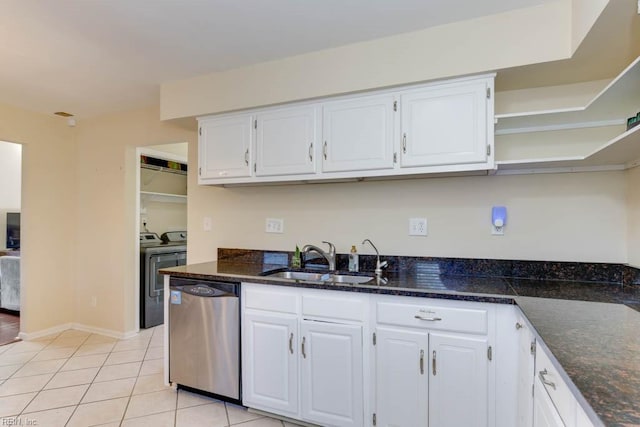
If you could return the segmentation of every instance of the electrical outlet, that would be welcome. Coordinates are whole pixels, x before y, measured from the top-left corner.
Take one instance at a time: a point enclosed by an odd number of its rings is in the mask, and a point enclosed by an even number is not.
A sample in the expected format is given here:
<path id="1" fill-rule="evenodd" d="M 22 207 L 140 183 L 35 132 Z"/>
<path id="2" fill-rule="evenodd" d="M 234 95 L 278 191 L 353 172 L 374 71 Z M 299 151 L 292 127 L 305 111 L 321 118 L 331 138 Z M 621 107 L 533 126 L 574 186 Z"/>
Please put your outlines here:
<path id="1" fill-rule="evenodd" d="M 427 236 L 427 218 L 409 218 L 409 236 Z"/>
<path id="2" fill-rule="evenodd" d="M 97 298 L 96 296 L 92 296 L 91 299 L 90 303 L 92 307 L 96 307 L 97 305 Z"/>
<path id="3" fill-rule="evenodd" d="M 283 219 L 273 218 L 267 218 L 265 222 L 265 232 L 268 233 L 282 233 L 284 232 L 284 228 Z"/>
<path id="4" fill-rule="evenodd" d="M 500 236 L 504 235 L 504 226 L 502 226 L 498 227 L 492 224 L 491 227 L 491 234 L 493 235 Z"/>

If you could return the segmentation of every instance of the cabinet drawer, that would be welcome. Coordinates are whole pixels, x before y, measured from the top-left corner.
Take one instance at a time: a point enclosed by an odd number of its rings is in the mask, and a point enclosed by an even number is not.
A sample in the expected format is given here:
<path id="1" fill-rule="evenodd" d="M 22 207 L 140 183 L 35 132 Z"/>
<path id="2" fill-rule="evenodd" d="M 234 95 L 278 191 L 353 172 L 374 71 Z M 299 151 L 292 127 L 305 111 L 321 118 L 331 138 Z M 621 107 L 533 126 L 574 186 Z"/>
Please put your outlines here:
<path id="1" fill-rule="evenodd" d="M 454 331 L 479 334 L 487 334 L 488 328 L 488 315 L 487 310 L 444 307 L 429 305 L 415 304 L 378 302 L 376 308 L 377 324 L 383 324 L 440 330 Z"/>
<path id="2" fill-rule="evenodd" d="M 365 319 L 366 305 L 364 300 L 360 298 L 354 298 L 350 295 L 339 294 L 335 296 L 323 295 L 308 295 L 303 292 L 302 301 L 302 314 L 305 316 L 320 318 L 326 318 L 338 320 L 362 321 Z"/>
<path id="3" fill-rule="evenodd" d="M 540 381 L 536 382 L 540 389 L 533 391 L 536 393 L 547 393 L 561 417 L 566 426 L 576 426 L 576 401 L 571 391 L 568 386 L 562 378 L 545 351 L 540 345 L 538 345 L 536 355 L 536 375 Z"/>
<path id="4" fill-rule="evenodd" d="M 260 285 L 256 286 L 249 286 L 245 288 L 244 295 L 244 306 L 245 308 L 276 312 L 298 314 L 298 293 L 294 291 L 281 290 L 270 286 L 265 286 L 265 289 L 260 289 Z"/>

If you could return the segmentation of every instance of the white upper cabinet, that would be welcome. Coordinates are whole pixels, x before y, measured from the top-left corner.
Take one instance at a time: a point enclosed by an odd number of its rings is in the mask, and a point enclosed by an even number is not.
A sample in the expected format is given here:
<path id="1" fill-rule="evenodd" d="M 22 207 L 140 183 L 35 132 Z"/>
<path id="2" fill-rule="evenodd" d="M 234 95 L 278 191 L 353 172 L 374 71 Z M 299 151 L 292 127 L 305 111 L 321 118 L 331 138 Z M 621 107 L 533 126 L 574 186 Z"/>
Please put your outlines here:
<path id="1" fill-rule="evenodd" d="M 379 96 L 368 96 L 323 103 L 323 151 L 322 172 L 334 172 L 388 169 L 393 168 L 394 103 L 394 95 L 383 95 Z"/>
<path id="2" fill-rule="evenodd" d="M 303 174 L 316 173 L 315 151 L 318 139 L 317 118 L 316 106 L 302 106 L 263 112 L 256 115 L 256 176 L 270 176 Z"/>
<path id="3" fill-rule="evenodd" d="M 253 117 L 250 113 L 202 120 L 199 124 L 199 176 L 200 180 L 209 178 L 214 179 L 221 179 L 250 176 L 251 155 L 250 148 L 252 139 Z"/>
<path id="4" fill-rule="evenodd" d="M 481 80 L 448 85 L 436 86 L 421 90 L 408 92 L 401 95 L 402 136 L 400 161 L 401 167 L 412 167 L 477 163 L 486 162 L 489 156 L 487 99 L 491 94 L 491 89 L 486 80 Z"/>

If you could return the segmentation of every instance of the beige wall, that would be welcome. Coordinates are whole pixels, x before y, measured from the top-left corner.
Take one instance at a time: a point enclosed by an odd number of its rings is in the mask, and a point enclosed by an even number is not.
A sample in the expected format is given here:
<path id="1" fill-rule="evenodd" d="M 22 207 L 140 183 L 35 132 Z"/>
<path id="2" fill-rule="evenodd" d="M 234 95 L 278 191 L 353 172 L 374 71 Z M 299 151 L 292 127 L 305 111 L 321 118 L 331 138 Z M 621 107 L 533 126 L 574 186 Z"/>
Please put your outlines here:
<path id="1" fill-rule="evenodd" d="M 74 320 L 73 288 L 75 281 L 76 254 L 74 248 L 76 233 L 76 172 L 75 143 L 72 129 L 67 126 L 64 119 L 26 111 L 0 104 L 0 140 L 8 141 L 22 144 L 22 176 L 21 219 L 22 223 L 21 238 L 22 249 L 21 290 L 21 332 L 38 331 L 70 322 Z"/>
<path id="2" fill-rule="evenodd" d="M 628 229 L 627 239 L 628 245 L 628 263 L 636 268 L 640 268 L 640 167 L 637 166 L 626 171 L 627 207 Z"/>
<path id="3" fill-rule="evenodd" d="M 571 54 L 571 0 L 557 0 L 533 7 L 374 40 L 310 53 L 184 80 L 164 83 L 161 87 L 161 118 L 167 119 L 202 115 L 245 108 L 430 80 L 568 58 Z"/>
<path id="4" fill-rule="evenodd" d="M 140 259 L 136 249 L 136 227 L 137 219 L 135 215 L 137 163 L 136 147 L 163 143 L 190 142 L 195 144 L 197 132 L 185 129 L 170 122 L 160 122 L 158 108 L 151 108 L 80 121 L 76 129 L 78 145 L 75 159 L 78 169 L 77 200 L 77 226 L 79 235 L 75 255 L 78 259 L 77 282 L 74 294 L 76 313 L 76 322 L 113 331 L 130 332 L 136 328 L 135 309 L 137 282 L 135 263 Z M 97 301 L 96 307 L 90 306 L 93 296 Z"/>
<path id="5" fill-rule="evenodd" d="M 598 262 L 626 262 L 626 201 L 624 172 L 587 173 L 439 178 L 371 182 L 223 188 L 195 186 L 195 176 L 191 175 L 189 207 L 189 262 L 214 260 L 217 247 L 293 250 L 295 246 L 327 240 L 334 242 L 339 252 L 346 253 L 352 244 L 359 244 L 365 238 L 371 238 L 383 254 L 426 256 Z M 505 237 L 490 236 L 490 214 L 492 205 L 507 205 L 508 219 Z M 429 237 L 408 237 L 408 221 L 409 217 L 427 217 Z M 284 218 L 284 234 L 266 234 L 263 229 L 266 217 Z M 214 229 L 210 232 L 201 231 L 204 216 L 211 216 Z"/>

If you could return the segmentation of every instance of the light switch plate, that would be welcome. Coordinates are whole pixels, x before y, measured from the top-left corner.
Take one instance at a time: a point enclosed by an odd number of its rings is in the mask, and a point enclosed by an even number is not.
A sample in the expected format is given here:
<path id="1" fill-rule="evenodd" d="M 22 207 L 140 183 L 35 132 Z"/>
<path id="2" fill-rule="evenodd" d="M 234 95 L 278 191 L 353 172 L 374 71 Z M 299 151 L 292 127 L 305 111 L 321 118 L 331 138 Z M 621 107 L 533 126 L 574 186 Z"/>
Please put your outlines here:
<path id="1" fill-rule="evenodd" d="M 427 236 L 427 218 L 409 218 L 409 236 Z"/>
<path id="2" fill-rule="evenodd" d="M 211 217 L 204 217 L 203 220 L 203 231 L 208 232 L 212 230 L 212 221 Z"/>
<path id="3" fill-rule="evenodd" d="M 267 218 L 265 222 L 265 232 L 268 233 L 282 233 L 284 232 L 284 228 L 283 219 L 275 218 Z"/>

